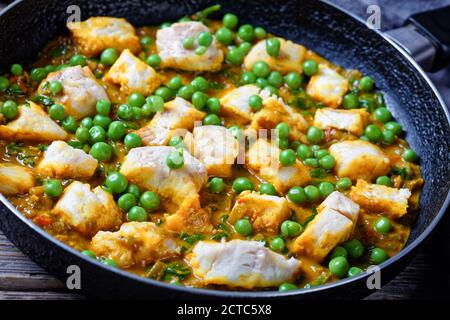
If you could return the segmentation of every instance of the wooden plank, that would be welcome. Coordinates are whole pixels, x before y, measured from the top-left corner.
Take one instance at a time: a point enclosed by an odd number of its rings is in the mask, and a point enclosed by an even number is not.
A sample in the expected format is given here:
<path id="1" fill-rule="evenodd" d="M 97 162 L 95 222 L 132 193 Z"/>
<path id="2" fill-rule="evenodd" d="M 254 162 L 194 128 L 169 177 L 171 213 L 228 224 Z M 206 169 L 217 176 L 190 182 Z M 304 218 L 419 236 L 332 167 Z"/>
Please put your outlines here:
<path id="1" fill-rule="evenodd" d="M 47 291 L 42 292 L 24 291 L 0 291 L 0 300 L 81 300 L 85 298 L 81 295 L 66 293 Z"/>

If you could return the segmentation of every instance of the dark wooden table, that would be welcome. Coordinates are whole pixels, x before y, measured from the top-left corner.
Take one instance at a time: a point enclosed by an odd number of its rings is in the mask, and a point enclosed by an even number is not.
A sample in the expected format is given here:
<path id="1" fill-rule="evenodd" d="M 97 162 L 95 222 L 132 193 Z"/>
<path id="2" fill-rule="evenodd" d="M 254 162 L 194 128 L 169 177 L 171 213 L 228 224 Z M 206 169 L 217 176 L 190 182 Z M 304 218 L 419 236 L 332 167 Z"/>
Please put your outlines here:
<path id="1" fill-rule="evenodd" d="M 449 298 L 450 280 L 450 259 L 449 242 L 450 226 L 448 216 L 441 227 L 428 244 L 424 247 L 420 251 L 407 268 L 386 286 L 370 295 L 366 299 L 376 300 L 383 299 L 426 299 Z M 84 296 L 70 292 L 62 283 L 43 270 L 10 243 L 0 230 L 0 299 L 84 299 Z"/>

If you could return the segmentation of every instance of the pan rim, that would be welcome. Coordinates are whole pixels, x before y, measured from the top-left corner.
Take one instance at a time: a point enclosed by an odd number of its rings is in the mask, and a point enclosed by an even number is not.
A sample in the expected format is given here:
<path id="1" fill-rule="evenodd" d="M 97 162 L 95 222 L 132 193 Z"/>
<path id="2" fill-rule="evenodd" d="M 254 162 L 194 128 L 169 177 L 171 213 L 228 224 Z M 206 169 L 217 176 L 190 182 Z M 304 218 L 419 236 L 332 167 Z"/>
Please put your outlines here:
<path id="1" fill-rule="evenodd" d="M 111 272 L 130 280 L 165 289 L 177 291 L 183 294 L 190 294 L 194 297 L 207 296 L 217 298 L 246 298 L 251 299 L 262 298 L 266 299 L 281 298 L 289 298 L 306 296 L 319 293 L 326 290 L 331 289 L 360 281 L 369 277 L 370 274 L 365 272 L 358 276 L 339 280 L 334 282 L 307 289 L 301 288 L 295 290 L 283 292 L 275 291 L 230 291 L 176 286 L 160 281 L 141 277 L 124 270 L 110 268 L 99 262 L 83 255 L 78 251 L 47 233 L 27 218 L 16 208 L 0 193 L 0 202 L 8 209 L 28 227 L 50 242 L 54 245 L 73 255 L 87 263 L 91 263 L 103 269 L 104 272 Z M 450 188 L 449 188 L 444 202 L 436 215 L 422 233 L 414 240 L 401 250 L 398 254 L 379 265 L 381 271 L 392 265 L 399 260 L 411 254 L 413 250 L 425 241 L 436 228 L 439 223 L 446 212 L 450 202 Z M 381 31 L 371 29 L 375 33 L 386 41 L 400 53 L 414 68 L 426 82 L 439 102 L 440 106 L 446 117 L 448 123 L 450 126 L 450 114 L 443 99 L 437 89 L 423 69 L 419 66 L 407 52 L 385 34 Z M 365 24 L 361 18 L 341 7 L 327 0 L 321 0 L 321 2 L 346 15 L 361 24 L 363 28 L 366 28 Z M 0 18 L 5 14 L 12 10 L 18 5 L 26 1 L 24 0 L 17 0 L 5 7 L 0 14 Z"/>

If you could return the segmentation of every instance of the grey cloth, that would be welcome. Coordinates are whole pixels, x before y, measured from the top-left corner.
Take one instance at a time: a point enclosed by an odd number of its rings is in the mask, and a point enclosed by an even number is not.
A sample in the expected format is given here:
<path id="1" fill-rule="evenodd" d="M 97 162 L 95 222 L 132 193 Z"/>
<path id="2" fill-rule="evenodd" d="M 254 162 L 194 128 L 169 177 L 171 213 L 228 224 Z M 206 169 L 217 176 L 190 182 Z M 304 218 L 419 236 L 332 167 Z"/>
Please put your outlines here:
<path id="1" fill-rule="evenodd" d="M 450 0 L 328 0 L 364 19 L 369 16 L 366 12 L 368 5 L 379 5 L 381 12 L 381 30 L 385 31 L 402 26 L 409 16 L 415 13 L 439 8 L 450 5 Z M 446 68 L 434 73 L 428 73 L 428 75 L 438 89 L 445 101 L 449 109 L 450 107 L 450 65 Z"/>

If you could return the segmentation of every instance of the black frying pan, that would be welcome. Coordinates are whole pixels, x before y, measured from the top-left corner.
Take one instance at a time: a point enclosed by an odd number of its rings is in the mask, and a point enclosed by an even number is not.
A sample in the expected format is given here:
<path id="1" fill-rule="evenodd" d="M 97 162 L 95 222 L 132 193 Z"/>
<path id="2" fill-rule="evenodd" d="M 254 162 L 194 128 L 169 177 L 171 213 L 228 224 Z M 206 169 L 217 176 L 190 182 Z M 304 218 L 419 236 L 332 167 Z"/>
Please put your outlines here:
<path id="1" fill-rule="evenodd" d="M 402 252 L 382 264 L 381 280 L 385 284 L 408 263 L 412 255 L 431 233 L 442 217 L 449 202 L 450 176 L 450 134 L 449 115 L 442 100 L 425 74 L 411 58 L 396 45 L 381 34 L 369 29 L 361 22 L 330 5 L 312 0 L 294 1 L 266 1 L 244 0 L 240 1 L 178 0 L 157 1 L 129 0 L 122 1 L 90 0 L 37 0 L 33 1 L 18 1 L 0 16 L 0 69 L 16 62 L 25 63 L 30 62 L 44 45 L 57 34 L 65 31 L 66 11 L 69 5 L 77 4 L 81 9 L 82 19 L 97 15 L 124 17 L 135 25 L 156 24 L 177 19 L 186 14 L 190 14 L 217 2 L 222 3 L 223 11 L 236 13 L 241 21 L 265 27 L 269 32 L 288 38 L 304 45 L 337 64 L 347 68 L 355 68 L 374 77 L 378 88 L 385 92 L 388 105 L 395 117 L 407 131 L 406 138 L 412 147 L 420 155 L 425 183 L 421 199 L 421 210 L 413 227 L 409 242 Z M 126 272 L 109 268 L 81 254 L 50 236 L 24 217 L 1 196 L 0 227 L 12 242 L 39 264 L 63 281 L 67 279 L 67 266 L 78 265 L 81 270 L 81 287 L 85 293 L 102 297 L 155 298 L 180 297 L 213 297 L 230 298 L 235 297 L 264 298 L 285 297 L 308 298 L 320 296 L 339 297 L 367 293 L 365 274 L 307 290 L 299 290 L 280 293 L 276 291 L 250 292 L 217 291 L 179 287 L 135 276 Z"/>

